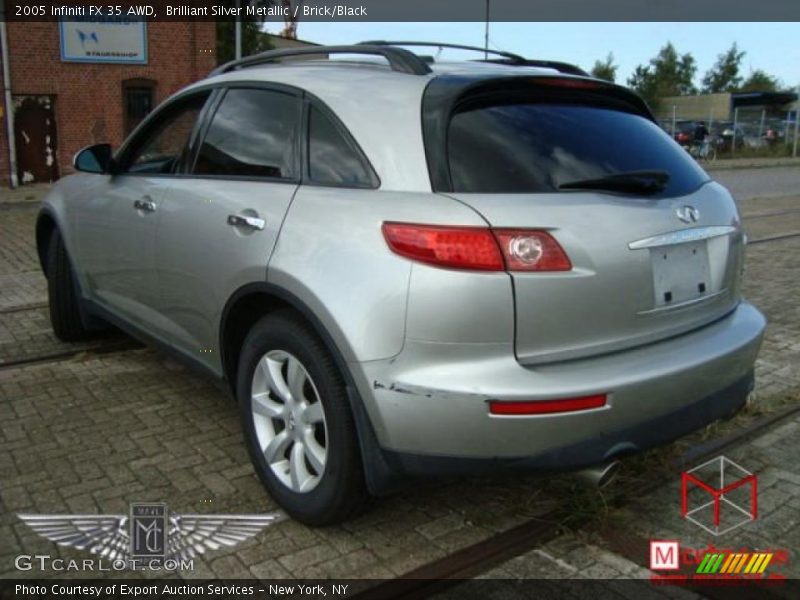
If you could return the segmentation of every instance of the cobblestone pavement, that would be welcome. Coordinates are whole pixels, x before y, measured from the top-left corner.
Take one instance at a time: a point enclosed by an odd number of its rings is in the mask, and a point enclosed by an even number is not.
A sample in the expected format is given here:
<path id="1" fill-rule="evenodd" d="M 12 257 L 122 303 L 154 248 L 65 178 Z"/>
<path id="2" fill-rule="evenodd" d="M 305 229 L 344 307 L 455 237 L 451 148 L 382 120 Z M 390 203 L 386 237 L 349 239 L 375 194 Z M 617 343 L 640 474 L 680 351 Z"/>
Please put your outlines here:
<path id="1" fill-rule="evenodd" d="M 24 366 L 0 367 L 0 577 L 16 577 L 12 559 L 20 552 L 83 559 L 86 553 L 58 547 L 39 537 L 16 519 L 16 513 L 124 513 L 130 501 L 166 501 L 174 512 L 255 513 L 276 508 L 256 479 L 244 449 L 236 411 L 231 401 L 206 381 L 149 348 L 102 355 L 85 349 L 71 359 Z M 430 482 L 381 500 L 366 515 L 335 528 L 311 529 L 289 520 L 232 549 L 214 551 L 195 561 L 194 577 L 340 577 L 379 578 L 399 575 L 545 513 L 558 505 L 565 480 L 518 476 Z M 800 238 L 750 246 L 745 293 L 770 317 L 770 327 L 758 368 L 758 398 L 766 400 L 796 393 L 800 385 L 800 313 L 797 272 Z M 31 242 L 35 207 L 16 205 L 0 208 L 0 361 L 15 356 L 32 357 L 65 349 L 48 331 L 45 287 Z M 535 561 L 552 560 L 554 573 L 595 573 L 618 577 L 641 575 L 641 564 L 604 549 L 602 538 L 587 539 L 577 530 L 501 567 L 503 576 L 516 577 L 533 572 Z M 670 513 L 675 504 L 674 481 L 662 490 L 667 498 L 645 496 L 632 505 L 640 525 L 648 514 L 666 515 L 652 527 L 686 527 Z M 789 212 L 767 226 L 758 223 L 766 217 L 745 220 L 751 237 L 800 228 L 800 213 Z M 742 201 L 745 216 L 800 207 L 800 199 Z M 790 496 L 797 482 L 776 472 L 772 486 Z M 798 509 L 796 493 L 793 498 L 774 496 L 774 510 Z M 764 518 L 763 525 L 778 528 L 790 521 Z M 796 473 L 789 464 L 775 463 L 784 473 Z M 791 450 L 787 447 L 774 457 L 783 460 Z M 752 461 L 766 460 L 766 449 Z M 797 536 L 796 526 L 785 535 Z"/>

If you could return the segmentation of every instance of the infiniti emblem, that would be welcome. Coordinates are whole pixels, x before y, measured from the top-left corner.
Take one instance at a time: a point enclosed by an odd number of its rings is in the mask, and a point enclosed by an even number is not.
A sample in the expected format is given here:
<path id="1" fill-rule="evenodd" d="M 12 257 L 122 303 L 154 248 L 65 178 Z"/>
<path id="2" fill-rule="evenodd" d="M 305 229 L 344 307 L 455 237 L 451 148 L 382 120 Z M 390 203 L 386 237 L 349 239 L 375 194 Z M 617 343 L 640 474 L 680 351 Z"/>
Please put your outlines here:
<path id="1" fill-rule="evenodd" d="M 676 210 L 676 214 L 680 221 L 687 224 L 696 222 L 699 220 L 700 216 L 699 210 L 692 206 L 688 205 L 684 205 Z"/>

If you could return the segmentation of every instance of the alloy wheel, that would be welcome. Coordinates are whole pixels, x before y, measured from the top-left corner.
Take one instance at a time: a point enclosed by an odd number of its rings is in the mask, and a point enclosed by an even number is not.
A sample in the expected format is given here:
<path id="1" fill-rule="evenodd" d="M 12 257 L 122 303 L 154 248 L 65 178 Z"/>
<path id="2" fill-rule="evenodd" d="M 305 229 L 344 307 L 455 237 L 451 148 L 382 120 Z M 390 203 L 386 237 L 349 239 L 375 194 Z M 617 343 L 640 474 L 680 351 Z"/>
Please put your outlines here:
<path id="1" fill-rule="evenodd" d="M 324 410 L 316 386 L 302 363 L 294 356 L 282 350 L 272 350 L 264 355 L 259 361 L 254 372 L 251 389 L 251 407 L 254 426 L 260 450 L 273 473 L 285 486 L 297 493 L 305 493 L 314 489 L 319 483 L 324 473 L 327 460 L 328 433 Z"/>

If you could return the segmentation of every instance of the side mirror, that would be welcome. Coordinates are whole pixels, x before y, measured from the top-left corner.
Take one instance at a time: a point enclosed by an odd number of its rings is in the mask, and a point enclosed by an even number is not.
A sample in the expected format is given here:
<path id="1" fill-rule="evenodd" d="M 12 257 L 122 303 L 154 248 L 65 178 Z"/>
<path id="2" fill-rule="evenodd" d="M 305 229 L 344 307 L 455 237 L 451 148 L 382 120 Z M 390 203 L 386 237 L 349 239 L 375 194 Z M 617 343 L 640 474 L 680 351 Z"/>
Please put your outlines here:
<path id="1" fill-rule="evenodd" d="M 113 167 L 113 160 L 111 144 L 95 144 L 97 145 L 88 146 L 79 151 L 75 156 L 73 160 L 73 166 L 78 171 L 101 174 L 111 172 Z"/>

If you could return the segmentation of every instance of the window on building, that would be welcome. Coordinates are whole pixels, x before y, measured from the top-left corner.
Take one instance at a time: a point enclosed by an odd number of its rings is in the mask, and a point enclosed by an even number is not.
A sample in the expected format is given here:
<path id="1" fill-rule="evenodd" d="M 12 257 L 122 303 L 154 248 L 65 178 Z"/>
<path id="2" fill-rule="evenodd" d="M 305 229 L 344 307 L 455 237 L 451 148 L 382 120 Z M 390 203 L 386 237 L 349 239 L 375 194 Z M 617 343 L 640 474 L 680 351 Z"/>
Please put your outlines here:
<path id="1" fill-rule="evenodd" d="M 147 79 L 132 79 L 123 82 L 123 114 L 125 133 L 126 136 L 132 132 L 135 127 L 154 109 L 154 100 L 155 82 Z"/>
<path id="2" fill-rule="evenodd" d="M 309 177 L 312 182 L 323 185 L 364 188 L 375 188 L 375 178 L 370 168 L 351 142 L 347 139 L 342 131 L 321 111 L 312 107 L 309 114 L 309 140 L 308 144 Z"/>
<path id="3" fill-rule="evenodd" d="M 299 98 L 290 94 L 260 89 L 231 89 L 226 94 L 215 114 L 199 151 L 194 170 L 194 174 L 205 175 L 259 177 L 283 179 L 297 179 L 295 153 L 300 113 Z"/>

